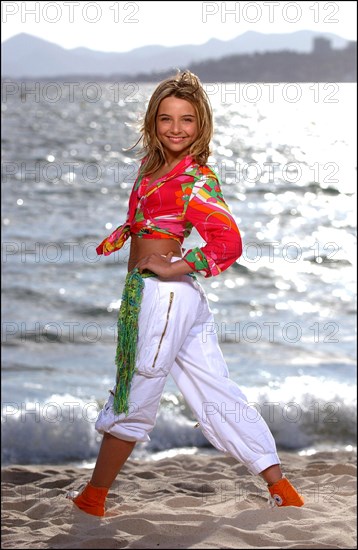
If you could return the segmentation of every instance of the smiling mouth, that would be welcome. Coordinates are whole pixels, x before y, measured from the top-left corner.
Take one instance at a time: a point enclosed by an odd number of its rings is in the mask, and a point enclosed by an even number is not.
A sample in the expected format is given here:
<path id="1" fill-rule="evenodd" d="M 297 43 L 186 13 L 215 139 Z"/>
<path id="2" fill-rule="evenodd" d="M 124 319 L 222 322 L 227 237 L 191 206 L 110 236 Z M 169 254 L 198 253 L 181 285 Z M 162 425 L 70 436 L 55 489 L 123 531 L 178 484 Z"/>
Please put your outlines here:
<path id="1" fill-rule="evenodd" d="M 184 140 L 185 139 L 187 138 L 183 137 L 174 137 L 168 136 L 168 139 L 171 141 L 176 142 L 180 142 Z"/>

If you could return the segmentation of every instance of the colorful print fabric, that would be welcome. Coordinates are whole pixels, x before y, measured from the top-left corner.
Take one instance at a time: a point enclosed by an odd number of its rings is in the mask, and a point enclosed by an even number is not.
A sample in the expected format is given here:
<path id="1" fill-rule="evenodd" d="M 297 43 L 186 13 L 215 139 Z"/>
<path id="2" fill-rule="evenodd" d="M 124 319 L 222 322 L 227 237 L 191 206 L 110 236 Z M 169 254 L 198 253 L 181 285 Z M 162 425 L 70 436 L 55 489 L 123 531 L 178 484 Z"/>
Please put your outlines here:
<path id="1" fill-rule="evenodd" d="M 171 238 L 182 244 L 185 238 L 189 236 L 193 226 L 205 242 L 205 246 L 192 248 L 186 252 L 183 258 L 194 271 L 202 273 L 206 277 L 215 276 L 230 266 L 242 254 L 242 242 L 238 227 L 224 199 L 218 177 L 212 169 L 207 166 L 199 166 L 190 156 L 186 156 L 166 175 L 148 185 L 149 177 L 142 177 L 140 171 L 131 193 L 126 222 L 119 227 L 97 247 L 97 253 L 107 255 L 121 248 L 131 233 L 143 238 Z"/>

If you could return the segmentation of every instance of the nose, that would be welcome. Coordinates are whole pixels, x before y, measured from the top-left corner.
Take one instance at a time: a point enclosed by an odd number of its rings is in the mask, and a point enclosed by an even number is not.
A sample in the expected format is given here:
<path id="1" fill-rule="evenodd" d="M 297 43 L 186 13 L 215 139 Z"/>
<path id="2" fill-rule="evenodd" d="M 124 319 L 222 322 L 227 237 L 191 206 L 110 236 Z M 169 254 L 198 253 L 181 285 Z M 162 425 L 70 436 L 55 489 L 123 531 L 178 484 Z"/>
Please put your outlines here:
<path id="1" fill-rule="evenodd" d="M 173 118 L 171 126 L 171 131 L 173 134 L 177 134 L 181 132 L 181 128 L 180 121 Z"/>

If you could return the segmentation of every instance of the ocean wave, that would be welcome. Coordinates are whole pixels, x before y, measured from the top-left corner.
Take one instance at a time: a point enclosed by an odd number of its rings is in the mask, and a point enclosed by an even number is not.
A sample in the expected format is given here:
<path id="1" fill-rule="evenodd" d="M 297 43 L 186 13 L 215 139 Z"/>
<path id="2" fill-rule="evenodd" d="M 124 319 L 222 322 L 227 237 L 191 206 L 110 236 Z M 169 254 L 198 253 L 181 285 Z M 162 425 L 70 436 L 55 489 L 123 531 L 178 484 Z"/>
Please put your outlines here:
<path id="1" fill-rule="evenodd" d="M 70 394 L 64 395 L 52 395 L 45 402 L 3 403 L 2 414 L 3 448 L 2 455 L 3 463 L 31 464 L 36 463 L 57 463 L 90 460 L 95 458 L 98 452 L 100 437 L 95 430 L 94 424 L 102 403 L 95 400 L 86 401 Z M 260 414 L 265 419 L 274 436 L 278 449 L 296 451 L 326 445 L 333 447 L 356 444 L 356 408 L 354 402 L 347 403 L 343 398 L 337 397 L 329 401 L 318 399 L 316 395 L 305 393 L 300 401 L 281 401 L 273 396 L 261 395 L 256 403 L 250 402 L 256 409 L 258 416 L 242 419 L 243 409 L 229 410 L 225 408 L 225 404 L 219 404 L 214 412 L 221 415 L 223 422 L 226 415 L 237 415 L 237 421 L 256 422 Z M 149 443 L 137 444 L 137 454 L 148 457 L 154 453 L 175 448 L 188 448 L 207 449 L 212 447 L 201 431 L 200 426 L 205 420 L 194 418 L 182 397 L 171 393 L 163 394 L 160 411 Z"/>

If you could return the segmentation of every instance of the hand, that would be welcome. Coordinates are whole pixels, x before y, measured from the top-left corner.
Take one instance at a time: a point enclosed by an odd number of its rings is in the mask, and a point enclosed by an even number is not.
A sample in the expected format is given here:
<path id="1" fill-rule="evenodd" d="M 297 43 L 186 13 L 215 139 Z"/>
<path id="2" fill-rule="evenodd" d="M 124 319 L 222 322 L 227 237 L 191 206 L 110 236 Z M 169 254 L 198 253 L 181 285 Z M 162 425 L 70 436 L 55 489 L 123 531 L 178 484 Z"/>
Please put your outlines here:
<path id="1" fill-rule="evenodd" d="M 141 259 L 135 266 L 141 274 L 144 270 L 148 270 L 154 273 L 163 278 L 170 278 L 173 274 L 171 259 L 172 259 L 174 252 L 170 252 L 165 256 L 158 253 L 153 253 Z"/>

